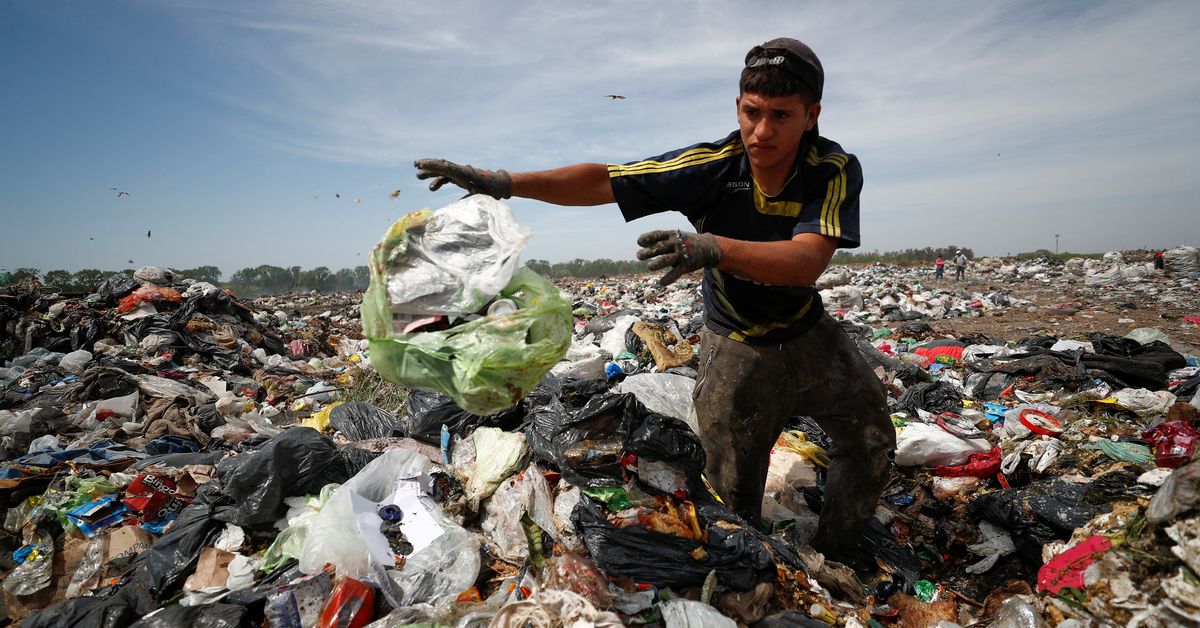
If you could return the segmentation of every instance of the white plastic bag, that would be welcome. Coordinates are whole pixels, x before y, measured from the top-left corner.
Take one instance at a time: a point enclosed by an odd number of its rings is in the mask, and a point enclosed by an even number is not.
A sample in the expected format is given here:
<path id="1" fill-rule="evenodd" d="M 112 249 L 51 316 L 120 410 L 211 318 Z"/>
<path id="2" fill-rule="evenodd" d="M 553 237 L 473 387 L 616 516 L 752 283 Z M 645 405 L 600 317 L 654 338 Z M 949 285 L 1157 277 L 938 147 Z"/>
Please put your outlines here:
<path id="1" fill-rule="evenodd" d="M 965 464 L 971 455 L 990 451 L 993 446 L 985 439 L 964 439 L 949 433 L 938 426 L 921 423 L 909 423 L 898 434 L 895 461 L 898 466 L 955 466 Z"/>
<path id="2" fill-rule="evenodd" d="M 86 368 L 87 364 L 91 362 L 93 358 L 92 353 L 83 349 L 66 354 L 59 362 L 59 366 L 68 372 L 77 375 L 81 375 Z"/>
<path id="3" fill-rule="evenodd" d="M 431 467 L 432 463 L 422 455 L 406 449 L 392 449 L 371 462 L 352 478 L 338 488 L 311 521 L 299 559 L 299 568 L 307 574 L 319 573 L 328 564 L 333 564 L 338 575 L 362 579 L 369 575 L 370 552 L 362 535 L 356 517 L 354 503 L 356 497 L 374 502 L 380 502 L 389 496 L 400 479 L 419 476 Z"/>
<path id="4" fill-rule="evenodd" d="M 695 380 L 684 376 L 670 373 L 640 373 L 629 376 L 612 389 L 616 393 L 631 393 L 650 411 L 686 421 L 695 430 L 695 413 L 692 395 L 695 385 Z"/>
<path id="5" fill-rule="evenodd" d="M 492 495 L 501 482 L 515 473 L 526 464 L 530 453 L 524 433 L 518 432 L 505 432 L 498 428 L 484 427 L 476 430 L 472 436 L 476 454 L 474 468 L 470 473 L 464 492 L 473 504 L 478 505 L 479 501 Z"/>
<path id="6" fill-rule="evenodd" d="M 702 602 L 680 598 L 676 598 L 661 604 L 662 615 L 666 628 L 737 628 L 737 623 L 713 607 Z"/>

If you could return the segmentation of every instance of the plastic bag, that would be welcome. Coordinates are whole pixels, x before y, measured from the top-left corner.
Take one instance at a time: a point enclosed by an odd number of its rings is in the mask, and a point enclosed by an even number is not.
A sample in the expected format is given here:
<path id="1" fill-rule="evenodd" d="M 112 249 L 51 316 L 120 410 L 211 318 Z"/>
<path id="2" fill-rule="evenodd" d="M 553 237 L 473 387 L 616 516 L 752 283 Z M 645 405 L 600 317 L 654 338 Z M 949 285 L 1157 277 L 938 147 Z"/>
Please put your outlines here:
<path id="1" fill-rule="evenodd" d="M 377 438 L 385 438 L 401 434 L 400 423 L 392 414 L 373 405 L 357 400 L 336 406 L 329 414 L 329 425 L 342 432 L 348 439 L 353 441 Z"/>
<path id="2" fill-rule="evenodd" d="M 248 610 L 245 606 L 222 603 L 213 603 L 194 606 L 172 605 L 145 617 L 130 626 L 130 628 L 176 628 L 180 626 L 192 626 L 208 628 L 237 628 L 244 625 L 243 620 Z"/>
<path id="3" fill-rule="evenodd" d="M 698 601 L 681 598 L 676 598 L 661 604 L 662 616 L 666 628 L 737 628 L 737 622 L 726 616 L 710 605 Z"/>
<path id="4" fill-rule="evenodd" d="M 972 454 L 989 452 L 993 447 L 986 439 L 965 439 L 951 434 L 938 426 L 921 423 L 909 423 L 897 434 L 896 464 L 900 466 L 954 466 L 966 464 Z"/>
<path id="5" fill-rule="evenodd" d="M 88 351 L 80 349 L 67 354 L 60 360 L 59 366 L 66 371 L 73 374 L 78 375 L 82 374 L 86 368 L 88 363 L 93 359 L 93 355 Z"/>
<path id="6" fill-rule="evenodd" d="M 502 482 L 526 464 L 530 452 L 524 434 L 519 432 L 512 433 L 494 428 L 480 428 L 473 433 L 473 439 L 476 452 L 475 464 L 464 489 L 467 496 L 474 504 L 491 495 Z"/>
<path id="7" fill-rule="evenodd" d="M 278 518 L 285 498 L 316 493 L 326 484 L 345 482 L 361 468 L 361 460 L 350 451 L 339 450 L 330 439 L 311 429 L 301 427 L 286 430 L 263 444 L 257 451 L 243 453 L 225 460 L 216 467 L 222 495 L 235 503 L 234 507 L 218 509 L 213 515 L 220 520 L 243 526 L 272 523 Z"/>
<path id="8" fill-rule="evenodd" d="M 629 376 L 612 389 L 616 393 L 631 393 L 650 411 L 684 420 L 694 427 L 696 421 L 692 393 L 695 386 L 695 380 L 684 376 L 666 373 L 642 373 Z"/>
<path id="9" fill-rule="evenodd" d="M 497 413 L 482 416 L 473 414 L 462 409 L 452 399 L 441 393 L 417 390 L 410 395 L 405 407 L 405 416 L 399 421 L 402 435 L 433 445 L 440 445 L 441 428 L 444 424 L 451 434 L 462 435 L 479 426 L 489 426 L 511 429 L 519 424 L 525 413 L 524 405 L 520 403 Z"/>
<path id="10" fill-rule="evenodd" d="M 327 564 L 333 564 L 339 575 L 363 580 L 372 575 L 369 566 L 371 555 L 358 523 L 356 501 L 363 500 L 374 503 L 381 502 L 391 494 L 399 480 L 419 476 L 431 467 L 430 461 L 418 453 L 404 449 L 393 449 L 379 456 L 341 486 L 337 488 L 311 521 L 300 556 L 300 569 L 306 573 L 318 573 Z"/>
<path id="11" fill-rule="evenodd" d="M 1147 507 L 1146 516 L 1151 523 L 1159 524 L 1170 520 L 1181 514 L 1200 506 L 1200 461 L 1196 461 L 1174 470 L 1163 483 Z"/>
<path id="12" fill-rule="evenodd" d="M 1178 421 L 1164 423 L 1145 431 L 1141 436 L 1152 445 L 1155 455 L 1155 461 L 1158 467 L 1176 468 L 1186 464 L 1200 449 L 1200 433 L 1189 424 Z"/>
<path id="13" fill-rule="evenodd" d="M 522 268 L 500 292 L 500 296 L 515 301 L 518 311 L 496 316 L 488 316 L 441 331 L 395 334 L 385 288 L 380 247 L 372 254 L 372 282 L 362 303 L 364 333 L 370 340 L 372 364 L 381 375 L 397 384 L 440 391 L 451 397 L 462 409 L 481 415 L 498 412 L 512 406 L 537 385 L 565 353 L 572 335 L 572 320 L 570 304 L 552 283 L 528 269 Z"/>
<path id="14" fill-rule="evenodd" d="M 706 460 L 703 448 L 694 432 L 681 420 L 647 411 L 632 394 L 595 396 L 580 409 L 567 415 L 551 414 L 537 417 L 527 430 L 530 445 L 538 459 L 555 464 L 568 482 L 578 486 L 595 487 L 624 485 L 620 458 L 627 453 L 652 461 L 659 461 L 677 469 L 692 480 L 698 480 Z"/>
<path id="15" fill-rule="evenodd" d="M 127 296 L 120 299 L 117 309 L 118 314 L 123 314 L 131 312 L 144 302 L 162 302 L 179 303 L 182 298 L 182 294 L 172 288 L 149 285 L 143 285 Z"/>

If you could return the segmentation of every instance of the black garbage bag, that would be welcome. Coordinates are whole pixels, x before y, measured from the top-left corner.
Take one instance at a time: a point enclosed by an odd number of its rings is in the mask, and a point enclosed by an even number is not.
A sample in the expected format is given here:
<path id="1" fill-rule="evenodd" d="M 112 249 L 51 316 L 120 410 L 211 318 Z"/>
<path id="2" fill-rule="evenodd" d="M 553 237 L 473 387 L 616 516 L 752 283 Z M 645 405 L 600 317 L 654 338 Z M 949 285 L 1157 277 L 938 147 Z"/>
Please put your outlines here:
<path id="1" fill-rule="evenodd" d="M 1055 478 L 1037 482 L 1026 487 L 1005 489 L 976 497 L 968 506 L 968 515 L 985 519 L 1010 531 L 1019 556 L 1028 564 L 1041 566 L 1041 547 L 1053 539 L 1067 540 L 1075 529 L 1084 525 L 1098 514 L 1110 510 L 1111 506 L 1087 503 L 1088 486 Z"/>
<path id="2" fill-rule="evenodd" d="M 470 413 L 457 406 L 452 399 L 441 393 L 414 389 L 406 404 L 405 416 L 399 420 L 400 433 L 404 436 L 440 447 L 441 429 L 444 424 L 452 435 L 465 436 L 471 433 L 478 427 L 496 427 L 507 430 L 511 430 L 520 425 L 524 418 L 526 405 L 524 400 L 506 410 L 494 414 L 481 416 Z"/>
<path id="3" fill-rule="evenodd" d="M 136 378 L 127 372 L 118 368 L 97 366 L 86 369 L 80 378 L 80 386 L 76 391 L 74 401 L 79 402 L 108 399 L 115 397 L 126 396 L 138 390 L 138 382 Z"/>
<path id="4" fill-rule="evenodd" d="M 212 545 L 225 527 L 223 522 L 215 520 L 210 502 L 218 488 L 210 483 L 201 487 L 196 500 L 182 511 L 166 532 L 151 547 L 137 555 L 132 565 L 132 573 L 120 592 L 130 605 L 142 616 L 159 607 L 162 600 L 168 597 L 173 587 L 193 572 L 197 563 L 201 550 Z"/>
<path id="5" fill-rule="evenodd" d="M 962 410 L 962 397 L 954 386 L 946 382 L 938 381 L 932 382 L 918 383 L 907 389 L 896 402 L 894 407 L 895 411 L 905 411 L 914 417 L 918 408 L 936 414 L 947 412 L 957 413 Z"/>
<path id="6" fill-rule="evenodd" d="M 577 408 L 584 405 L 593 398 L 610 390 L 613 384 L 612 380 L 604 379 L 566 379 L 561 382 L 561 399 L 566 405 Z"/>
<path id="7" fill-rule="evenodd" d="M 21 623 L 21 628 L 60 628 L 68 626 L 74 628 L 122 628 L 136 621 L 141 615 L 136 612 L 121 595 L 100 597 L 96 596 L 76 597 L 53 604 L 26 617 Z"/>
<path id="8" fill-rule="evenodd" d="M 118 273 L 110 276 L 97 286 L 96 293 L 103 304 L 110 306 L 116 305 L 121 298 L 131 293 L 142 284 L 131 275 L 122 273 Z"/>
<path id="9" fill-rule="evenodd" d="M 1089 338 L 1093 345 L 1096 354 L 1153 362 L 1159 364 L 1167 371 L 1187 367 L 1187 362 L 1185 357 L 1171 348 L 1168 344 L 1158 340 L 1144 344 L 1130 338 L 1120 337 L 1098 333 L 1092 334 Z"/>
<path id="10" fill-rule="evenodd" d="M 248 609 L 243 606 L 221 603 L 213 603 L 196 606 L 183 606 L 178 604 L 166 607 L 150 616 L 145 617 L 133 624 L 130 628 L 239 628 Z"/>
<path id="11" fill-rule="evenodd" d="M 695 502 L 708 535 L 706 543 L 635 527 L 620 528 L 608 522 L 599 505 L 584 494 L 573 512 L 572 521 L 590 555 L 607 574 L 626 576 L 640 583 L 648 583 L 658 586 L 689 587 L 702 585 L 709 572 L 716 569 L 719 584 L 737 590 L 749 590 L 761 582 L 775 580 L 777 572 L 772 555 L 764 546 L 764 541 L 771 543 L 772 549 L 793 565 L 799 564 L 790 550 L 759 532 L 722 506 L 712 503 Z M 719 520 L 725 525 L 715 525 Z"/>
<path id="12" fill-rule="evenodd" d="M 353 441 L 396 436 L 403 434 L 401 423 L 391 413 L 365 402 L 359 401 L 353 401 L 333 407 L 329 415 L 330 425 L 343 433 L 348 439 Z"/>
<path id="13" fill-rule="evenodd" d="M 85 349 L 90 351 L 93 347 L 96 341 L 109 335 L 110 329 L 102 318 L 97 317 L 90 318 L 71 328 L 71 346 L 72 350 Z"/>
<path id="14" fill-rule="evenodd" d="M 662 462 L 682 473 L 688 480 L 688 488 L 694 492 L 706 492 L 699 480 L 707 458 L 699 439 L 684 421 L 648 411 L 632 394 L 610 394 L 594 398 L 581 409 L 553 412 L 535 412 L 525 432 L 535 459 L 552 464 L 560 470 L 564 479 L 575 485 L 593 487 L 619 487 L 625 484 L 621 462 L 626 453 L 635 456 L 640 460 Z"/>
<path id="15" fill-rule="evenodd" d="M 353 448 L 340 449 L 327 437 L 315 430 L 299 427 L 286 430 L 267 441 L 259 449 L 234 456 L 219 464 L 217 468 L 221 499 L 216 502 L 215 519 L 243 526 L 273 523 L 280 517 L 284 498 L 313 494 L 329 483 L 343 483 L 358 472 L 373 457 Z"/>

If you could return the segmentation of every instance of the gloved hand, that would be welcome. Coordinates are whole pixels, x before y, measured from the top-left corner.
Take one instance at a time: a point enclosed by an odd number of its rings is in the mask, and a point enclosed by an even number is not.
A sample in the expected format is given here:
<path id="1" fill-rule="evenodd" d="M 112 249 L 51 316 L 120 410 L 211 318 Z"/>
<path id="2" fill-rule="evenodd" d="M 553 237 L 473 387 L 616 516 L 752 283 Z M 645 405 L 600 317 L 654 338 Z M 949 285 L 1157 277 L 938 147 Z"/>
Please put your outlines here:
<path id="1" fill-rule="evenodd" d="M 669 285 L 685 274 L 706 267 L 715 267 L 720 263 L 722 256 L 722 249 L 713 234 L 699 234 L 690 232 L 658 230 L 642 234 L 637 241 L 642 248 L 636 254 L 638 260 L 651 260 L 648 266 L 650 270 L 670 269 L 659 281 L 660 286 Z"/>
<path id="2" fill-rule="evenodd" d="M 504 170 L 491 171 L 478 169 L 468 165 L 462 165 L 441 159 L 422 159 L 414 162 L 418 179 L 434 178 L 428 189 L 435 191 L 448 182 L 467 190 L 469 194 L 485 194 L 497 199 L 506 199 L 512 196 L 512 183 L 510 175 Z"/>

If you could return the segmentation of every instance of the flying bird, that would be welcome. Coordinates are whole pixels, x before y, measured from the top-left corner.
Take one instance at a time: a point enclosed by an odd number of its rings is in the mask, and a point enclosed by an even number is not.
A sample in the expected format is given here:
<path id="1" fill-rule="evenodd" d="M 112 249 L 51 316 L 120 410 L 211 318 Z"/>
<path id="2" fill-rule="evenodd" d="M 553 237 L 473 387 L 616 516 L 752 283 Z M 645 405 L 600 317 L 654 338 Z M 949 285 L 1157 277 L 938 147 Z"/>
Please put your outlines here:
<path id="1" fill-rule="evenodd" d="M 132 264 L 135 262 L 131 259 L 129 259 L 128 262 L 128 264 Z"/>
<path id="2" fill-rule="evenodd" d="M 340 199 L 340 193 L 335 193 L 335 197 Z"/>
<path id="3" fill-rule="evenodd" d="M 627 97 L 620 95 L 611 94 L 606 96 L 606 97 L 614 100 L 623 100 Z"/>
<path id="4" fill-rule="evenodd" d="M 117 198 L 125 197 L 129 196 L 129 193 L 124 191 L 118 191 L 117 194 Z"/>
<path id="5" fill-rule="evenodd" d="M 392 200 L 393 200 L 397 199 L 401 192 L 402 191 L 398 188 L 394 190 L 389 194 L 389 195 Z"/>
<path id="6" fill-rule="evenodd" d="M 146 236 L 148 238 L 152 237 L 151 236 L 151 230 L 148 230 Z"/>

